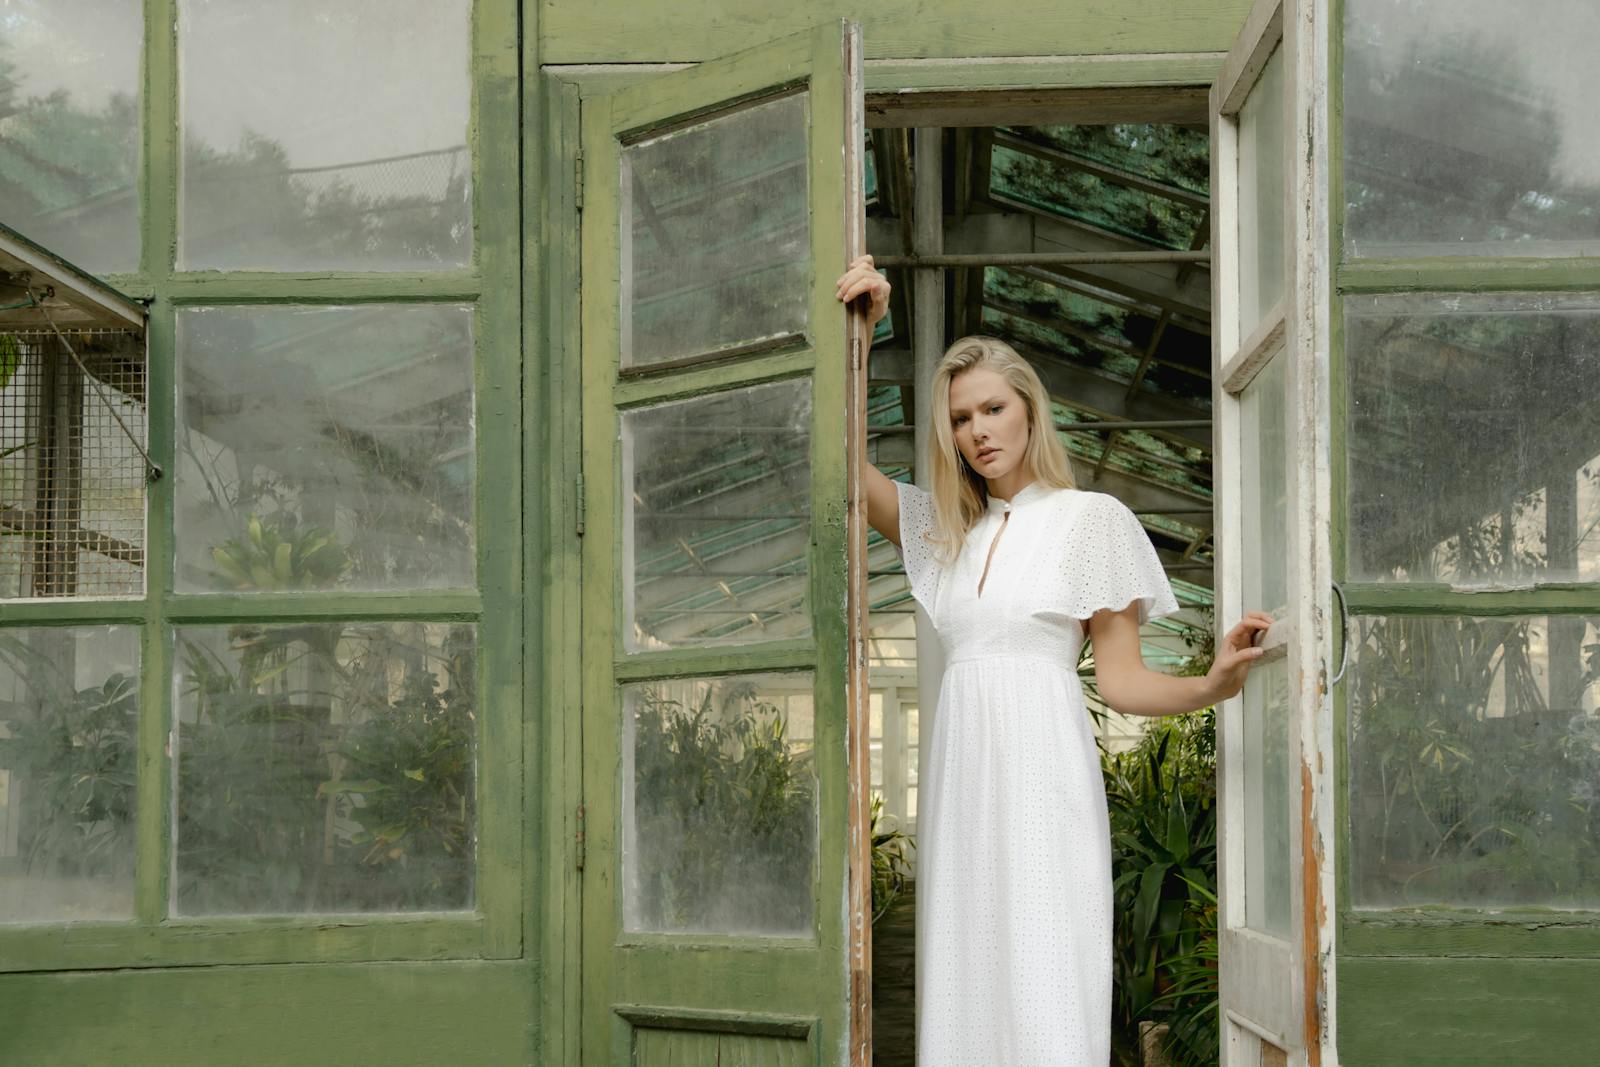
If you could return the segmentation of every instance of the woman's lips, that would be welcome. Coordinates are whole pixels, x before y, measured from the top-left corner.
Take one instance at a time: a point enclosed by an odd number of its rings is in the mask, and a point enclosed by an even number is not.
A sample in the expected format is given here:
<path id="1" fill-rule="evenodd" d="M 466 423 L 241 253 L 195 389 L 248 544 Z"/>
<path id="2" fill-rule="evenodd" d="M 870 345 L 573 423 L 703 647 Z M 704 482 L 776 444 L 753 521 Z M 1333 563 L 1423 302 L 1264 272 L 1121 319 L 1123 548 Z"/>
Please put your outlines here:
<path id="1" fill-rule="evenodd" d="M 977 452 L 976 458 L 981 461 L 985 461 L 997 454 L 1001 450 L 994 448 L 982 449 Z"/>

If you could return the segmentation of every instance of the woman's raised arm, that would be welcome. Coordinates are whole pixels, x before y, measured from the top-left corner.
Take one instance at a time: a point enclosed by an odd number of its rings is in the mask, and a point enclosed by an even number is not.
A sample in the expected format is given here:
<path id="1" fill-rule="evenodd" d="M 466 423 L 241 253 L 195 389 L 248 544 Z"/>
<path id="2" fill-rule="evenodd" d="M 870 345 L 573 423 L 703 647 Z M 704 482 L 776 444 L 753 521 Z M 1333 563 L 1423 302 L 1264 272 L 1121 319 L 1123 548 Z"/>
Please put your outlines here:
<path id="1" fill-rule="evenodd" d="M 867 319 L 867 345 L 869 352 L 873 328 L 887 313 L 891 286 L 887 279 L 875 269 L 870 254 L 856 258 L 836 283 L 836 296 L 847 304 L 864 297 L 866 303 L 862 309 Z M 866 460 L 864 454 L 857 459 L 864 465 L 867 502 L 867 518 L 870 526 L 896 545 L 900 546 L 898 492 L 893 481 Z"/>

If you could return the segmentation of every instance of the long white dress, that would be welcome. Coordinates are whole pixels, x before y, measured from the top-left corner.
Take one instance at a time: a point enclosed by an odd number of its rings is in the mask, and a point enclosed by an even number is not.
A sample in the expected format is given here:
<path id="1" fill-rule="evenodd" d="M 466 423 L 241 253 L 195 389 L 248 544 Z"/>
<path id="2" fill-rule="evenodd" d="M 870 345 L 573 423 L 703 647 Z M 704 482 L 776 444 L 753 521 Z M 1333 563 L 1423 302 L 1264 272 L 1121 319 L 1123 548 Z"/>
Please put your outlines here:
<path id="1" fill-rule="evenodd" d="M 1107 1065 L 1110 1054 L 1112 912 L 1108 814 L 1096 746 L 1075 667 L 1087 619 L 1101 608 L 1121 609 L 1137 599 L 1141 622 L 1178 610 L 1152 543 L 1129 508 L 1108 494 L 1044 487 L 1035 481 L 1006 502 L 994 497 L 952 565 L 941 566 L 925 536 L 934 529 L 931 497 L 915 486 L 899 482 L 901 553 L 915 598 L 930 614 L 947 661 L 920 782 L 916 863 L 917 1050 L 919 1067 Z M 991 542 L 1009 511 L 1005 532 L 995 550 L 981 596 L 977 590 Z"/>

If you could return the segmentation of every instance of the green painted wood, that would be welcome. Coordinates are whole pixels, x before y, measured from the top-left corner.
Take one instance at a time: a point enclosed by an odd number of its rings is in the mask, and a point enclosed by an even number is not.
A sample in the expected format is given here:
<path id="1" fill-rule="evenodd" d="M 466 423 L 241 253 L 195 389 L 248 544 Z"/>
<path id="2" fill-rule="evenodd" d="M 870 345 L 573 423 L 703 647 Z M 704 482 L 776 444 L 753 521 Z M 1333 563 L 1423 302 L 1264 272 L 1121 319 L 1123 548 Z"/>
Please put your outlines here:
<path id="1" fill-rule="evenodd" d="M 1467 292 L 1519 290 L 1542 291 L 1593 290 L 1600 287 L 1600 258 L 1437 258 L 1409 260 L 1361 261 L 1341 265 L 1336 273 L 1339 290 L 1348 293 L 1404 292 L 1436 291 Z"/>
<path id="2" fill-rule="evenodd" d="M 116 1064 L 121 1067 L 216 1067 L 225 1063 L 266 1067 L 336 1064 L 342 1067 L 389 1067 L 394 1064 L 524 1064 L 534 1062 L 527 1006 L 531 993 L 531 967 L 513 962 L 201 968 L 0 976 L 4 1021 L 0 1028 L 0 1062 L 29 1067 L 81 1067 L 85 1064 Z"/>
<path id="3" fill-rule="evenodd" d="M 844 1048 L 848 978 L 844 937 L 846 799 L 844 580 L 845 439 L 843 434 L 846 316 L 824 285 L 812 284 L 812 352 L 757 356 L 619 380 L 619 137 L 809 79 L 812 237 L 816 277 L 831 277 L 844 267 L 844 127 L 846 115 L 843 28 L 831 26 L 584 101 L 582 150 L 586 185 L 582 224 L 584 472 L 587 503 L 583 541 L 584 783 L 586 855 L 583 885 L 584 1056 L 599 1064 L 629 1061 L 630 1025 L 611 1009 L 620 1003 L 817 1016 L 825 1063 L 838 1059 Z M 621 677 L 763 669 L 777 662 L 765 647 L 631 657 L 622 652 L 620 558 L 622 485 L 618 484 L 617 422 L 619 406 L 706 392 L 736 382 L 809 371 L 813 384 L 811 605 L 814 637 L 778 650 L 779 662 L 815 664 L 816 752 L 821 827 L 813 938 L 788 940 L 627 935 L 621 931 L 620 834 L 621 711 L 618 688 Z"/>
<path id="4" fill-rule="evenodd" d="M 147 594 L 141 601 L 25 605 L 5 612 L 6 624 L 61 625 L 119 621 L 143 626 L 134 923 L 0 927 L 0 971 L 275 962 L 512 957 L 522 954 L 528 906 L 523 728 L 524 702 L 523 367 L 521 116 L 522 62 L 518 0 L 476 0 L 473 14 L 470 149 L 474 163 L 474 264 L 468 269 L 436 272 L 174 273 L 180 150 L 176 0 L 146 0 L 141 170 L 141 267 L 123 278 L 131 290 L 152 301 L 149 331 L 149 450 L 169 475 L 149 486 Z M 462 914 L 223 918 L 167 923 L 172 837 L 170 736 L 172 625 L 182 623 L 402 618 L 476 622 L 480 649 L 476 913 Z M 176 596 L 172 594 L 175 307 L 188 304 L 343 303 L 365 301 L 450 302 L 474 304 L 479 588 L 418 593 Z"/>
<path id="5" fill-rule="evenodd" d="M 636 654 L 617 658 L 614 665 L 615 678 L 620 682 L 654 678 L 671 678 L 715 675 L 732 671 L 814 669 L 817 661 L 816 647 L 810 639 L 774 641 L 747 648 L 681 649 Z"/>
<path id="6" fill-rule="evenodd" d="M 949 63 L 930 63 L 919 59 L 870 61 L 865 67 L 865 86 L 868 94 L 928 91 L 969 91 L 1139 87 L 1148 86 L 1209 86 L 1219 74 L 1225 51 L 1153 55 L 1056 56 L 1039 59 L 1005 60 L 972 59 Z M 868 54 L 872 54 L 871 29 L 866 30 Z"/>
<path id="7" fill-rule="evenodd" d="M 154 924 L 148 922 L 29 925 L 6 931 L 0 971 L 8 972 L 153 967 L 196 967 L 295 960 L 336 961 L 459 959 L 479 956 L 485 937 L 485 921 L 471 913 L 435 914 L 423 916 L 366 916 L 359 914 L 304 917 L 250 917 L 176 921 Z"/>
<path id="8" fill-rule="evenodd" d="M 755 384 L 800 376 L 810 371 L 815 365 L 816 354 L 809 349 L 764 355 L 668 373 L 654 373 L 620 380 L 615 388 L 615 404 L 623 408 L 694 396 L 716 389 Z"/>
<path id="9" fill-rule="evenodd" d="M 1489 912 L 1483 910 L 1432 908 L 1427 910 L 1347 913 L 1341 916 L 1338 936 L 1341 953 L 1356 956 L 1411 956 L 1600 958 L 1600 914 L 1539 909 L 1511 909 Z"/>
<path id="10" fill-rule="evenodd" d="M 1600 1018 L 1590 1008 L 1590 991 L 1600 986 L 1600 914 L 1544 910 L 1430 909 L 1356 912 L 1351 907 L 1349 783 L 1349 686 L 1334 688 L 1337 844 L 1337 1026 L 1340 1062 L 1346 1067 L 1397 1064 L 1566 1064 L 1591 1061 L 1600 1038 Z M 1329 291 L 1333 524 L 1333 574 L 1342 581 L 1347 572 L 1349 407 L 1343 309 L 1344 294 L 1418 291 L 1567 290 L 1600 288 L 1600 261 L 1495 258 L 1344 262 L 1343 93 L 1344 0 L 1333 0 L 1330 24 L 1330 258 L 1337 265 Z M 1593 613 L 1599 600 L 1594 585 L 1562 584 L 1500 592 L 1456 592 L 1441 586 L 1346 585 L 1352 613 L 1419 615 Z"/>
<path id="11" fill-rule="evenodd" d="M 141 165 L 141 272 L 147 284 L 164 282 L 172 274 L 176 245 L 180 140 L 178 108 L 177 0 L 145 0 L 145 52 L 143 66 L 143 113 Z"/>
<path id="12" fill-rule="evenodd" d="M 1402 583 L 1387 584 L 1350 583 L 1344 585 L 1351 614 L 1379 614 L 1412 615 L 1447 614 L 1495 616 L 1527 614 L 1594 614 L 1600 607 L 1595 586 L 1578 583 L 1543 583 L 1528 589 L 1485 591 L 1454 590 L 1442 584 Z"/>
<path id="13" fill-rule="evenodd" d="M 805 1040 L 732 1033 L 698 1032 L 692 1030 L 639 1027 L 633 1031 L 633 1064 L 637 1067 L 702 1067 L 713 1064 L 725 1067 L 807 1067 L 814 1062 L 814 1054 Z"/>
<path id="14" fill-rule="evenodd" d="M 699 1033 L 690 1031 L 646 1029 L 635 1029 L 633 1036 L 632 1063 L 637 1067 L 690 1067 L 694 1065 L 719 1064 L 719 1035 L 714 1033 Z"/>
<path id="15" fill-rule="evenodd" d="M 484 600 L 476 589 L 432 592 L 348 592 L 331 599 L 326 593 L 267 593 L 171 594 L 164 598 L 164 617 L 174 623 L 210 623 L 270 618 L 276 621 L 312 621 L 328 619 L 409 619 L 421 616 L 447 621 L 475 621 L 484 611 Z"/>
<path id="16" fill-rule="evenodd" d="M 478 781 L 475 901 L 484 921 L 484 956 L 513 957 L 522 954 L 525 904 L 522 875 L 524 689 L 524 560 L 522 442 L 522 248 L 516 220 L 522 194 L 519 144 L 521 88 L 517 0 L 478 0 L 473 9 L 473 121 L 468 135 L 474 161 L 474 249 L 482 285 L 475 316 L 477 525 L 478 579 L 481 590 Z"/>
<path id="17" fill-rule="evenodd" d="M 1341 1067 L 1389 1067 L 1393 1065 L 1479 1065 L 1541 1067 L 1593 1062 L 1600 1039 L 1600 1014 L 1592 1010 L 1593 991 L 1600 987 L 1600 960 L 1418 959 L 1341 958 L 1338 967 L 1338 1042 Z"/>
<path id="18" fill-rule="evenodd" d="M 236 304 L 393 302 L 473 302 L 485 293 L 478 269 L 431 272 L 398 272 L 382 274 L 332 271 L 308 272 L 185 272 L 174 275 L 163 288 L 167 298 L 178 304 L 204 304 L 220 301 Z M 491 202 L 504 203 L 505 190 L 479 183 L 474 194 L 475 252 L 479 264 L 505 259 L 505 253 L 486 250 L 478 242 L 486 238 L 494 245 L 502 219 L 497 215 L 478 220 L 475 211 Z M 516 144 L 497 143 L 490 158 L 476 157 L 476 162 L 492 171 L 511 163 L 514 175 L 515 158 L 503 158 L 509 148 L 514 154 Z M 487 96 L 480 95 L 480 105 L 504 107 L 503 89 Z M 481 276 L 493 290 L 496 277 L 486 271 Z M 485 115 L 498 120 L 494 125 L 504 125 L 504 115 Z"/>
<path id="19" fill-rule="evenodd" d="M 529 900 L 538 901 L 539 945 L 541 1060 L 546 1063 L 578 1064 L 581 1028 L 581 882 L 578 867 L 578 807 L 582 798 L 582 716 L 581 549 L 576 481 L 582 469 L 579 388 L 582 369 L 578 281 L 580 268 L 576 165 L 580 144 L 577 87 L 539 77 L 535 27 L 525 26 L 524 83 L 542 95 L 541 124 L 525 123 L 525 158 L 543 165 L 537 180 L 525 183 L 524 217 L 525 249 L 538 249 L 542 274 L 525 287 L 525 326 L 542 341 L 541 358 L 528 357 L 525 366 L 525 449 L 529 508 L 543 508 L 543 523 L 529 522 L 543 543 L 529 547 L 525 573 L 530 578 L 528 648 L 541 650 L 525 657 L 527 692 L 540 698 L 539 730 L 530 732 L 527 756 L 530 824 L 538 839 L 537 886 Z M 532 596 L 531 582 L 538 575 L 540 597 Z"/>
<path id="20" fill-rule="evenodd" d="M 759 45 L 781 35 L 800 32 L 836 17 L 860 19 L 868 58 L 932 58 L 1198 52 L 1225 52 L 1249 9 L 1248 0 L 1121 0 L 1113 5 L 1086 0 L 1024 0 L 978 13 L 958 0 L 894 0 L 869 7 L 838 0 L 801 4 L 764 0 L 702 8 L 698 17 L 686 18 L 681 7 L 659 0 L 608 0 L 576 5 L 555 0 L 540 0 L 541 60 L 553 64 L 670 61 L 698 61 Z"/>
<path id="21" fill-rule="evenodd" d="M 83 602 L 56 603 L 46 600 L 19 602 L 9 602 L 4 605 L 4 620 L 9 625 L 70 625 L 139 624 L 145 620 L 148 610 L 144 598 Z"/>
<path id="22" fill-rule="evenodd" d="M 772 1014 L 763 1012 L 703 1010 L 668 1008 L 650 1005 L 620 1004 L 612 1006 L 615 1013 L 636 1027 L 717 1032 L 798 1039 L 806 1039 L 815 1029 L 817 1020 L 811 1017 Z"/>

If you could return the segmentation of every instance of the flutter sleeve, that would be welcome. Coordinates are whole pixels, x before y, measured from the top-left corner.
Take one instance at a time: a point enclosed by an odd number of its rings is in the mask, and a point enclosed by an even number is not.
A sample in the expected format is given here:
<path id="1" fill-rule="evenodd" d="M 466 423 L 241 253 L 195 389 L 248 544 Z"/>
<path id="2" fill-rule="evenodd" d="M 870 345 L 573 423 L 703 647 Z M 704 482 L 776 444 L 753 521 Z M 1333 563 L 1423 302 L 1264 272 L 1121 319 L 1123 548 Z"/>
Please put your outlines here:
<path id="1" fill-rule="evenodd" d="M 943 568 L 936 557 L 934 547 L 928 538 L 934 533 L 934 513 L 931 496 L 927 491 L 907 482 L 895 482 L 898 496 L 900 545 L 898 552 L 906 571 L 914 598 L 931 614 L 934 610 L 940 580 Z"/>
<path id="2" fill-rule="evenodd" d="M 1137 601 L 1139 623 L 1176 613 L 1179 608 L 1152 542 L 1132 511 L 1118 499 L 1105 493 L 1088 493 L 1072 525 L 1072 535 L 1064 540 L 1057 600 L 1053 610 L 1070 617 L 1086 621 L 1101 609 L 1120 610 Z"/>

